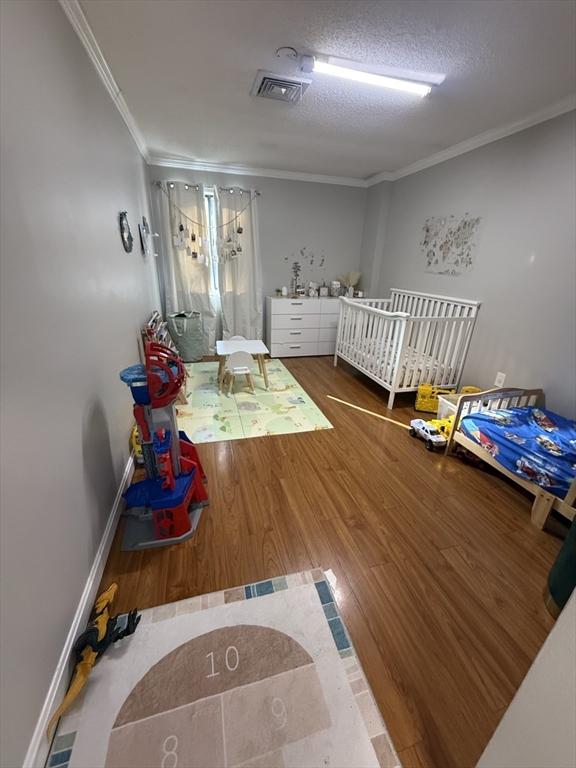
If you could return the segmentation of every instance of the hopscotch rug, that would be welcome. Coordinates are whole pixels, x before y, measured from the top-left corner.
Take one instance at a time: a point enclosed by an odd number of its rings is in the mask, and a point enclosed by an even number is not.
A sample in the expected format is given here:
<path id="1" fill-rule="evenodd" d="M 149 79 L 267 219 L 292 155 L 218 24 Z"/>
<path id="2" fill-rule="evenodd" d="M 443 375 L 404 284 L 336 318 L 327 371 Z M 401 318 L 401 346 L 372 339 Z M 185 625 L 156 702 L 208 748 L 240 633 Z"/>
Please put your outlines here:
<path id="1" fill-rule="evenodd" d="M 51 768 L 229 768 L 396 768 L 400 763 L 338 610 L 326 573 L 315 569 L 144 610 L 136 633 L 112 646 L 96 666 L 83 693 L 61 721 L 47 763 Z"/>

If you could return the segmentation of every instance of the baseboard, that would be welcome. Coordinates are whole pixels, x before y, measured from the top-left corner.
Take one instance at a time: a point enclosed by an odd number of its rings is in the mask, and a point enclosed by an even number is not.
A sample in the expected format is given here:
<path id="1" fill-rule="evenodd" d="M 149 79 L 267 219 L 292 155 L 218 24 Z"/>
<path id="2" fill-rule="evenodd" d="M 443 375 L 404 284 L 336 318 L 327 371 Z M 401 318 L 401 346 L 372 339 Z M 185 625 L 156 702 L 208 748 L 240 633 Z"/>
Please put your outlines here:
<path id="1" fill-rule="evenodd" d="M 46 761 L 50 745 L 46 737 L 46 731 L 51 715 L 62 699 L 70 683 L 70 657 L 75 640 L 86 626 L 97 595 L 97 591 L 102 577 L 115 532 L 122 510 L 122 495 L 128 485 L 132 475 L 134 465 L 133 456 L 129 457 L 104 531 L 63 648 L 39 717 L 23 763 L 23 768 L 42 768 Z"/>

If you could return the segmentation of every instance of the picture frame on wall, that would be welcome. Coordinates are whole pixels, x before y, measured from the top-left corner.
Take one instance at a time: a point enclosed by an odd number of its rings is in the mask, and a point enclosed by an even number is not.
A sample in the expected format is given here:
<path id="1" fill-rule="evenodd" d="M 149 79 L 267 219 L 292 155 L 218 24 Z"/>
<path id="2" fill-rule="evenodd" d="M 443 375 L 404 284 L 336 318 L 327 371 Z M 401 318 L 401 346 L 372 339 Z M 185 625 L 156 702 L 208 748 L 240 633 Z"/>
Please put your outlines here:
<path id="1" fill-rule="evenodd" d="M 119 226 L 122 243 L 125 252 L 130 253 L 133 247 L 133 237 L 130 228 L 127 216 L 127 211 L 121 211 L 119 214 Z"/>
<path id="2" fill-rule="evenodd" d="M 472 270 L 475 262 L 478 240 L 478 233 L 481 220 L 481 216 L 473 216 L 467 212 L 463 215 L 432 216 L 427 218 L 422 229 L 421 251 L 424 258 L 424 270 L 430 273 L 453 276 L 459 276 Z"/>
<path id="3" fill-rule="evenodd" d="M 146 217 L 142 215 L 142 223 L 138 225 L 139 234 L 142 254 L 146 256 L 150 256 L 150 238 L 151 234 L 149 225 Z"/>

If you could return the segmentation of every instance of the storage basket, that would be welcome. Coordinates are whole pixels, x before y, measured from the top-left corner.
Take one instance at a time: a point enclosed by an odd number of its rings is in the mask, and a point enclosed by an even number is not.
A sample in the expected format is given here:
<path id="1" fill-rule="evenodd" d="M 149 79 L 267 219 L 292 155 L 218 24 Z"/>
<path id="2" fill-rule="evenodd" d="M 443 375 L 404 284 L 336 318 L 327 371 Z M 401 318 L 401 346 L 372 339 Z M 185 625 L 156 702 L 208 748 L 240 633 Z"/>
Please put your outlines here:
<path id="1" fill-rule="evenodd" d="M 204 337 L 202 317 L 200 312 L 181 312 L 168 315 L 167 320 L 167 324 L 170 335 L 177 349 L 180 356 L 185 363 L 200 361 L 204 353 Z"/>
<path id="2" fill-rule="evenodd" d="M 451 416 L 455 416 L 457 409 L 459 399 L 461 395 L 474 394 L 478 393 L 482 391 L 480 388 L 473 386 L 463 386 L 458 394 L 438 394 L 438 402 L 437 419 L 445 419 Z"/>
<path id="3" fill-rule="evenodd" d="M 437 419 L 444 419 L 450 416 L 455 416 L 460 395 L 452 394 L 440 394 L 438 398 Z"/>

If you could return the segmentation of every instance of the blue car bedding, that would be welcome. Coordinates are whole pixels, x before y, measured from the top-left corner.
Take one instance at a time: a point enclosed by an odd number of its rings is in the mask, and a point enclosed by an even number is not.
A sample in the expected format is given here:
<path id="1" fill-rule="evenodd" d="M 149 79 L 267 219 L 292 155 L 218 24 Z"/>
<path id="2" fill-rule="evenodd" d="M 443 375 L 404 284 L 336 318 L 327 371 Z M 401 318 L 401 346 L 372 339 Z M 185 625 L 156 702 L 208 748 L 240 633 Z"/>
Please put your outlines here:
<path id="1" fill-rule="evenodd" d="M 505 468 L 527 480 L 536 483 L 550 493 L 563 498 L 576 474 L 576 423 L 547 410 L 529 407 L 502 410 L 486 411 L 465 416 L 460 423 L 460 428 L 463 433 L 480 445 Z"/>

